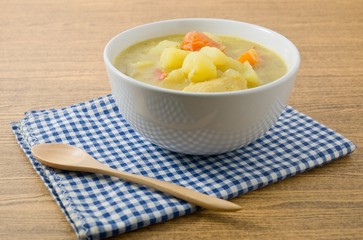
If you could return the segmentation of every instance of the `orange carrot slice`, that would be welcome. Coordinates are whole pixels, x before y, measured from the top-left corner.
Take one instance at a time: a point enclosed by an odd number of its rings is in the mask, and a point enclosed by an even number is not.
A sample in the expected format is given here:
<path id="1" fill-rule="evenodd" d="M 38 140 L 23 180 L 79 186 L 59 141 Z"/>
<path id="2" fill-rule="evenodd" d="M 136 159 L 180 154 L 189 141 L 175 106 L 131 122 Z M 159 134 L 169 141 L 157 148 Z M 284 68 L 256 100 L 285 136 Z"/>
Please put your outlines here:
<path id="1" fill-rule="evenodd" d="M 206 35 L 200 32 L 194 31 L 187 33 L 183 39 L 181 45 L 181 49 L 189 51 L 199 51 L 201 48 L 206 46 L 215 47 L 223 51 L 226 48 L 223 45 L 213 40 Z"/>
<path id="2" fill-rule="evenodd" d="M 258 55 L 255 49 L 253 48 L 250 49 L 239 56 L 238 60 L 243 63 L 246 61 L 247 61 L 253 66 L 258 63 L 259 59 L 258 60 Z"/>

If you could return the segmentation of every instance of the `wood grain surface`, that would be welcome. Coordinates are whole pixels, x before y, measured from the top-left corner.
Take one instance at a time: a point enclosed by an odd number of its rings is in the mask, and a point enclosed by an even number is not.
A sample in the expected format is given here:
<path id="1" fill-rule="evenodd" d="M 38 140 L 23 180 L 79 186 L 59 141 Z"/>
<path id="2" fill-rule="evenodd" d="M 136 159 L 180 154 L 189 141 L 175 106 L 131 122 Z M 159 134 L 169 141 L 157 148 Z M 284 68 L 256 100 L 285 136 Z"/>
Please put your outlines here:
<path id="1" fill-rule="evenodd" d="M 18 0 L 10 1 L 0 0 L 0 171 L 0 239 L 75 239 L 75 234 L 46 188 L 17 144 L 9 124 L 22 118 L 24 112 L 31 109 L 44 109 L 65 106 L 110 93 L 102 56 L 104 46 L 112 36 L 131 27 L 148 22 L 166 19 L 190 17 L 210 17 L 232 19 L 258 24 L 279 32 L 291 39 L 300 50 L 302 63 L 293 92 L 289 102 L 293 107 L 349 138 L 359 147 L 351 156 L 234 199 L 233 202 L 240 204 L 244 209 L 237 213 L 216 213 L 205 210 L 169 221 L 118 236 L 113 239 L 316 239 L 363 239 L 363 233 L 363 143 L 363 5 L 361 0 L 333 1 L 300 0 L 286 1 L 255 0 L 251 1 L 225 0 L 183 0 L 156 1 L 136 0 L 132 1 L 120 0 L 110 1 L 96 0 L 62 1 Z"/>

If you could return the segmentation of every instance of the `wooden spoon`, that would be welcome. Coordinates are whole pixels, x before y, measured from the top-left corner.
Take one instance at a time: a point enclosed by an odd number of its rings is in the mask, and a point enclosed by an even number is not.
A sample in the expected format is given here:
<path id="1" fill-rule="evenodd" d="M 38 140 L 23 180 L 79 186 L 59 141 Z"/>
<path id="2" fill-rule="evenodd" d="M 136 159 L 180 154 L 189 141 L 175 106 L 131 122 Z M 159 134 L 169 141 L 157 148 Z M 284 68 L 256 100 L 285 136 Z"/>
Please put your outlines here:
<path id="1" fill-rule="evenodd" d="M 204 194 L 198 192 L 175 184 L 143 176 L 120 171 L 109 167 L 99 162 L 83 150 L 76 147 L 60 143 L 49 143 L 45 144 L 41 144 L 34 146 L 31 150 L 33 155 L 38 161 L 47 166 L 64 170 L 98 173 L 117 177 L 130 182 L 136 183 L 150 187 L 191 203 L 207 209 L 218 211 L 237 211 L 241 209 L 240 206 L 228 201 Z"/>

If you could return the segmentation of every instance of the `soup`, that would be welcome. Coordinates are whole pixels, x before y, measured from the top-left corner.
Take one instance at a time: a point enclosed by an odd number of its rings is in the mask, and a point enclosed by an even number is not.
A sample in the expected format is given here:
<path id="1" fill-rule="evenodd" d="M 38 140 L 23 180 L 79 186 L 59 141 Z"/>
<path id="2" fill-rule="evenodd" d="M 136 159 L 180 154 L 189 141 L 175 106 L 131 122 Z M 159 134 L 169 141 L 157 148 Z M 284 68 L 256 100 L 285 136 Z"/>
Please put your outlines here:
<path id="1" fill-rule="evenodd" d="M 287 68 L 283 60 L 274 52 L 256 43 L 233 36 L 215 35 L 208 33 L 194 32 L 190 32 L 185 35 L 172 35 L 143 41 L 129 47 L 120 53 L 116 58 L 114 62 L 114 66 L 123 73 L 139 81 L 159 87 L 188 92 L 220 92 L 237 91 L 257 87 L 275 80 L 281 77 L 287 72 Z"/>

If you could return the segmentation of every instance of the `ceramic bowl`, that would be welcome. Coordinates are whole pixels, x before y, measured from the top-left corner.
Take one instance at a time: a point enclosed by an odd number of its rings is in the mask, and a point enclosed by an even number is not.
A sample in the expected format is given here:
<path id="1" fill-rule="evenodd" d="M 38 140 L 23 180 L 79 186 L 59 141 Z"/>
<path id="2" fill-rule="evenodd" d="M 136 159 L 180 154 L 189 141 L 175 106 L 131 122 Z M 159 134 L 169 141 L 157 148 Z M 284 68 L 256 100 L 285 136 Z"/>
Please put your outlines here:
<path id="1" fill-rule="evenodd" d="M 252 24 L 231 20 L 195 18 L 191 19 L 180 19 L 161 21 L 139 26 L 122 32 L 110 40 L 104 51 L 104 60 L 113 95 L 120 112 L 133 129 L 149 141 L 165 149 L 186 154 L 203 155 L 220 154 L 243 147 L 259 138 L 270 128 L 275 124 L 287 103 L 300 63 L 300 55 L 294 44 L 284 36 L 271 30 Z M 288 70 L 284 76 L 270 83 L 251 89 L 232 92 L 214 93 L 189 93 L 161 88 L 138 81 L 124 74 L 114 67 L 113 63 L 115 58 L 121 51 L 138 42 L 149 39 L 174 34 L 184 34 L 190 31 L 201 31 L 216 34 L 237 36 L 258 43 L 274 51 L 286 62 Z"/>

